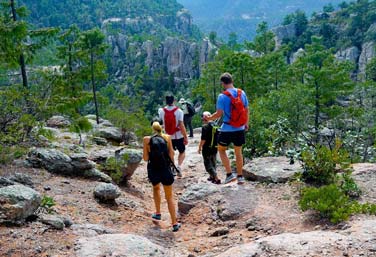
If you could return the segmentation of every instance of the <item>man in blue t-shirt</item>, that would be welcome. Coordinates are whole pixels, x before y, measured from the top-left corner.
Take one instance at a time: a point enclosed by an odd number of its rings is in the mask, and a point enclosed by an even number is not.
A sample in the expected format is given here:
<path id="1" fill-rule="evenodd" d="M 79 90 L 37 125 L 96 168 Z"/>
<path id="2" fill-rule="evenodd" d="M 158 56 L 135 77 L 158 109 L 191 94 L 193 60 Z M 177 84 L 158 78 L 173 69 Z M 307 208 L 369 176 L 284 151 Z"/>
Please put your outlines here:
<path id="1" fill-rule="evenodd" d="M 243 164 L 242 146 L 245 142 L 245 131 L 248 130 L 248 100 L 245 92 L 241 90 L 241 97 L 246 113 L 246 122 L 241 127 L 235 127 L 229 124 L 231 117 L 231 98 L 223 93 L 219 94 L 217 99 L 216 112 L 211 115 L 204 117 L 208 121 L 217 119 L 223 116 L 223 123 L 220 130 L 218 141 L 218 151 L 226 172 L 225 184 L 231 182 L 237 179 L 238 184 L 244 184 L 244 179 L 242 174 Z M 220 80 L 224 90 L 229 92 L 233 97 L 237 98 L 238 89 L 234 87 L 232 76 L 228 73 L 221 74 Z M 237 176 L 235 176 L 232 172 L 229 159 L 226 152 L 227 148 L 233 142 L 235 152 Z"/>

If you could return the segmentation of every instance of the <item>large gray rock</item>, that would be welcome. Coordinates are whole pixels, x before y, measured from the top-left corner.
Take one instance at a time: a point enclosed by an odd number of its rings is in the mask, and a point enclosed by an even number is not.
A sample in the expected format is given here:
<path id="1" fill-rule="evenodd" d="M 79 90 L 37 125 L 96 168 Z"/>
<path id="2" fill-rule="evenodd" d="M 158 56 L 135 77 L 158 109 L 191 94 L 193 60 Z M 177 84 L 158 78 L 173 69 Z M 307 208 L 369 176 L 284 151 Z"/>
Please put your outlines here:
<path id="1" fill-rule="evenodd" d="M 258 197 L 255 188 L 251 183 L 248 182 L 243 185 L 232 184 L 228 186 L 222 187 L 219 195 L 216 194 L 213 198 L 211 206 L 213 208 L 212 212 L 215 212 L 220 219 L 224 221 L 234 220 L 238 219 L 242 215 L 248 213 L 252 213 L 257 205 Z"/>
<path id="2" fill-rule="evenodd" d="M 114 234 L 117 232 L 113 230 L 105 227 L 101 225 L 95 224 L 73 224 L 71 227 L 72 230 L 75 235 L 83 236 L 84 237 L 92 237 L 104 234 Z"/>
<path id="3" fill-rule="evenodd" d="M 28 155 L 27 160 L 33 167 L 38 168 L 44 168 L 50 172 L 54 173 L 70 175 L 73 171 L 73 167 L 71 158 L 67 155 L 59 150 L 53 149 L 35 148 L 30 151 Z"/>
<path id="4" fill-rule="evenodd" d="M 359 49 L 357 47 L 353 46 L 354 47 L 350 47 L 343 50 L 341 48 L 335 55 L 336 59 L 340 60 L 341 61 L 349 61 L 355 63 L 357 63 L 360 53 Z"/>
<path id="5" fill-rule="evenodd" d="M 374 163 L 356 163 L 358 164 L 353 164 L 353 168 L 354 170 L 352 174 L 352 176 L 357 184 L 361 190 L 362 191 L 361 198 L 367 201 L 375 203 L 376 201 L 376 186 L 375 188 L 376 180 L 376 164 Z"/>
<path id="6" fill-rule="evenodd" d="M 102 172 L 95 168 L 88 170 L 84 170 L 82 174 L 83 177 L 88 178 L 95 179 L 99 181 L 104 181 L 102 182 L 110 183 L 112 182 L 112 178 L 106 174 Z"/>
<path id="7" fill-rule="evenodd" d="M 266 254 L 272 254 L 272 256 L 296 256 L 294 257 L 302 256 L 337 256 L 338 248 L 338 244 L 348 244 L 348 239 L 344 236 L 340 234 L 328 231 L 314 231 L 312 232 L 308 232 L 296 234 L 288 233 L 262 238 L 253 242 L 233 247 L 221 254 L 217 255 L 217 257 L 231 257 L 235 256 L 239 257 L 262 256 L 269 256 Z M 323 253 L 323 248 L 326 253 Z"/>
<path id="8" fill-rule="evenodd" d="M 18 172 L 15 173 L 9 176 L 9 178 L 10 180 L 15 182 L 21 184 L 28 186 L 33 187 L 34 184 L 30 175 Z"/>
<path id="9" fill-rule="evenodd" d="M 65 226 L 64 219 L 60 217 L 55 215 L 45 214 L 40 216 L 39 217 L 39 221 L 40 221 L 45 224 L 49 225 L 54 228 L 59 230 L 63 230 Z"/>
<path id="10" fill-rule="evenodd" d="M 111 141 L 120 142 L 122 142 L 123 138 L 122 134 L 119 128 L 113 127 L 98 127 L 96 130 L 97 135 Z"/>
<path id="11" fill-rule="evenodd" d="M 0 188 L 0 223 L 5 222 L 9 222 L 14 223 L 21 222 L 28 217 L 34 213 L 39 206 L 41 202 L 41 198 L 40 194 L 36 191 L 28 187 L 21 185 L 13 185 L 9 186 Z"/>
<path id="12" fill-rule="evenodd" d="M 134 172 L 137 168 L 142 159 L 142 152 L 143 151 L 134 149 L 126 148 L 120 148 L 115 151 L 115 158 L 119 160 L 124 160 L 125 162 L 125 166 L 122 170 L 123 174 L 123 178 L 126 180 L 130 179 Z"/>
<path id="13" fill-rule="evenodd" d="M 239 257 L 260 256 L 292 256 L 296 257 L 315 256 L 375 256 L 376 220 L 374 218 L 367 220 L 360 219 L 350 222 L 348 229 L 339 232 L 325 231 L 320 230 L 316 231 L 296 233 L 286 233 L 265 237 L 249 243 L 235 246 L 220 254 L 216 257 L 230 257 L 235 256 Z"/>
<path id="14" fill-rule="evenodd" d="M 103 201 L 113 201 L 121 195 L 121 192 L 118 186 L 114 185 L 110 183 L 100 183 L 95 187 L 94 192 L 94 196 L 100 200 Z"/>
<path id="15" fill-rule="evenodd" d="M 272 31 L 275 35 L 276 47 L 278 48 L 282 45 L 282 41 L 285 39 L 294 39 L 296 35 L 296 25 L 294 24 L 289 24 L 289 25 L 274 27 L 276 28 L 272 28 Z"/>
<path id="16" fill-rule="evenodd" d="M 199 202 L 205 199 L 210 195 L 211 195 L 220 191 L 219 187 L 212 184 L 202 183 L 198 184 L 195 184 L 187 188 L 179 199 L 178 204 L 178 208 L 180 213 L 187 214 L 189 211 L 191 209 Z"/>
<path id="17" fill-rule="evenodd" d="M 85 238 L 80 238 L 76 245 L 76 255 L 79 257 L 99 257 L 106 256 L 129 257 L 167 257 L 172 255 L 169 252 L 169 251 L 160 246 L 153 243 L 148 239 L 137 235 L 127 234 L 106 234 L 93 237 Z"/>
<path id="18" fill-rule="evenodd" d="M 358 63 L 359 69 L 359 73 L 363 76 L 362 78 L 364 79 L 364 76 L 366 69 L 367 64 L 371 61 L 370 60 L 376 56 L 375 43 L 376 42 L 367 42 L 362 44 L 362 48 Z"/>
<path id="19" fill-rule="evenodd" d="M 32 167 L 39 168 L 44 168 L 50 172 L 62 175 L 66 175 L 83 177 L 97 179 L 101 181 L 107 182 L 111 182 L 112 180 L 109 176 L 101 172 L 95 168 L 95 163 L 88 159 L 87 155 L 83 153 L 72 154 L 71 157 L 58 150 L 54 149 L 37 148 L 30 151 L 28 155 L 27 160 L 31 165 Z"/>
<path id="20" fill-rule="evenodd" d="M 84 153 L 78 153 L 70 155 L 71 161 L 72 159 L 71 163 L 74 169 L 79 170 L 89 170 L 95 168 L 95 164 L 94 162 L 89 160 L 88 157 L 88 155 Z"/>
<path id="21" fill-rule="evenodd" d="M 243 167 L 243 174 L 246 179 L 263 182 L 273 182 L 275 183 L 286 182 L 296 174 L 302 171 L 300 164 L 296 162 L 291 166 L 290 161 L 287 157 L 265 157 L 263 158 L 257 158 L 253 160 L 247 164 Z"/>
<path id="22" fill-rule="evenodd" d="M 48 127 L 61 128 L 69 127 L 71 124 L 71 123 L 68 118 L 61 116 L 52 116 L 52 117 L 48 119 L 46 123 Z"/>

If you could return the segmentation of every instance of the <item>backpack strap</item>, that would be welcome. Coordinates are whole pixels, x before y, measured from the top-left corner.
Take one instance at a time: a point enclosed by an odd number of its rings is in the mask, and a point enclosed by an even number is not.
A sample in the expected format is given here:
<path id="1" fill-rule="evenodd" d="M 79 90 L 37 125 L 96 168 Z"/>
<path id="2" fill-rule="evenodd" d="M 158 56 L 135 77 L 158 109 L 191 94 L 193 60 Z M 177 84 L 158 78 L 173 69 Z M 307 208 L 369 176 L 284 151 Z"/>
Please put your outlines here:
<path id="1" fill-rule="evenodd" d="M 175 112 L 178 108 L 179 107 L 175 106 L 176 107 L 170 110 L 166 108 L 168 107 L 164 107 L 163 110 L 166 112 L 171 112 L 175 113 Z"/>
<path id="2" fill-rule="evenodd" d="M 210 124 L 212 128 L 212 130 L 211 128 L 212 134 L 210 148 L 213 148 L 214 140 L 214 139 L 216 132 L 217 128 L 212 124 Z"/>
<path id="3" fill-rule="evenodd" d="M 226 90 L 221 93 L 223 94 L 231 98 L 231 99 L 234 98 L 236 98 L 228 91 Z M 241 98 L 242 91 L 239 87 L 237 90 L 237 98 Z"/>

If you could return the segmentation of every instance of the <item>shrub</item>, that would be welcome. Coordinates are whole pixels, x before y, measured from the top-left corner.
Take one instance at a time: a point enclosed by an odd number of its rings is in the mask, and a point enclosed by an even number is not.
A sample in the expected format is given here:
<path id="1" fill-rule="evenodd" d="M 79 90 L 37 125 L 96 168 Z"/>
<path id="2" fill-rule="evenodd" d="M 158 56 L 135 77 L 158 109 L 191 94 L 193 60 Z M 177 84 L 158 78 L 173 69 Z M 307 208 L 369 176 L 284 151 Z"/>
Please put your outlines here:
<path id="1" fill-rule="evenodd" d="M 299 202 L 300 208 L 304 211 L 310 209 L 318 211 L 322 218 L 328 218 L 331 222 L 336 223 L 342 221 L 347 220 L 352 213 L 353 212 L 352 207 L 353 203 L 345 193 L 335 184 L 331 184 L 319 188 L 311 187 L 307 187 L 302 190 L 302 196 Z"/>
<path id="2" fill-rule="evenodd" d="M 26 154 L 28 150 L 28 148 L 27 147 L 19 146 L 9 146 L 1 145 L 0 143 L 0 164 L 8 164 L 12 162 L 14 160 L 20 158 Z"/>
<path id="3" fill-rule="evenodd" d="M 106 172 L 113 180 L 117 184 L 121 182 L 123 178 L 123 170 L 127 164 L 129 157 L 126 155 L 125 154 L 122 158 L 110 157 L 106 160 L 106 163 L 102 166 L 102 170 Z"/>
<path id="4" fill-rule="evenodd" d="M 354 197 L 359 197 L 361 193 L 361 191 L 357 184 L 356 184 L 354 180 L 351 176 L 351 172 L 345 172 L 338 178 L 339 182 L 340 188 L 347 196 Z"/>
<path id="5" fill-rule="evenodd" d="M 312 183 L 318 185 L 328 185 L 333 183 L 336 181 L 337 173 L 340 172 L 346 172 L 350 171 L 350 164 L 349 157 L 348 153 L 341 149 L 341 145 L 339 141 L 336 141 L 335 148 L 331 150 L 328 147 L 319 145 L 312 150 L 306 150 L 302 152 L 303 178 L 307 182 Z"/>
<path id="6" fill-rule="evenodd" d="M 57 205 L 56 204 L 53 198 L 49 196 L 45 195 L 44 195 L 41 201 L 40 207 L 49 213 L 51 213 L 53 210 L 53 206 Z"/>

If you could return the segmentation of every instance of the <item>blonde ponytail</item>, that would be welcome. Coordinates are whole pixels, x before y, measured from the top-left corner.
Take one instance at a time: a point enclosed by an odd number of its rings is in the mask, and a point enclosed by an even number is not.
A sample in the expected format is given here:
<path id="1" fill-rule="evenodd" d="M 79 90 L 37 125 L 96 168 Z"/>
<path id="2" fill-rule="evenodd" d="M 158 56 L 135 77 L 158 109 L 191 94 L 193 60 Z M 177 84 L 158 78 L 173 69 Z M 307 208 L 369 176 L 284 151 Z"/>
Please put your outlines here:
<path id="1" fill-rule="evenodd" d="M 160 135 L 161 135 L 162 131 L 162 127 L 158 121 L 154 121 L 156 122 L 153 122 L 152 127 L 153 131 Z"/>

